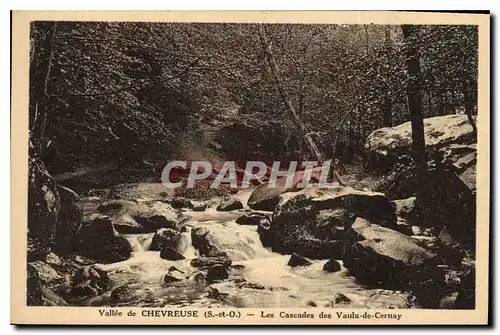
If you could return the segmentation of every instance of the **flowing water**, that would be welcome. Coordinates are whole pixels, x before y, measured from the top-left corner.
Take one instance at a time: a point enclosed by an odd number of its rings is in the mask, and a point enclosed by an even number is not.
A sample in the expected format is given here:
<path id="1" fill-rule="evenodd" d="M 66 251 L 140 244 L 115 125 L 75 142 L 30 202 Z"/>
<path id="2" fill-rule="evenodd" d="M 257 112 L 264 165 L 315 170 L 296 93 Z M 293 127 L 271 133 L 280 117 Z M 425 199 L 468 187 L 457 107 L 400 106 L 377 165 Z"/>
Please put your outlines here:
<path id="1" fill-rule="evenodd" d="M 343 266 L 340 272 L 332 273 L 323 272 L 322 268 L 326 260 L 315 260 L 311 266 L 300 268 L 292 268 L 286 265 L 291 255 L 283 255 L 275 253 L 262 246 L 256 226 L 237 225 L 235 221 L 244 211 L 219 212 L 211 208 L 203 212 L 188 212 L 183 213 L 191 219 L 187 222 L 188 230 L 184 233 L 189 247 L 184 251 L 185 260 L 170 261 L 160 258 L 159 252 L 149 250 L 154 233 L 126 235 L 133 249 L 132 257 L 125 261 L 99 266 L 107 271 L 113 283 L 112 287 L 98 296 L 81 302 L 85 305 L 100 306 L 128 306 L 157 307 L 168 306 L 189 307 L 219 306 L 234 307 L 317 307 L 331 306 L 336 294 L 341 293 L 351 300 L 349 304 L 332 305 L 336 307 L 408 308 L 407 296 L 403 293 L 379 289 L 366 289 L 350 276 Z M 192 247 L 190 230 L 194 227 L 206 227 L 210 232 L 211 240 L 219 249 L 227 252 L 233 262 L 229 280 L 207 286 L 193 279 L 200 270 L 190 265 L 190 261 L 197 257 L 197 251 Z M 110 295 L 113 289 L 126 284 L 130 289 L 129 294 L 117 298 Z M 163 278 L 168 272 L 184 280 L 167 284 L 163 284 Z M 246 203 L 249 192 L 237 194 Z M 217 290 L 218 294 L 214 296 L 213 289 Z"/>

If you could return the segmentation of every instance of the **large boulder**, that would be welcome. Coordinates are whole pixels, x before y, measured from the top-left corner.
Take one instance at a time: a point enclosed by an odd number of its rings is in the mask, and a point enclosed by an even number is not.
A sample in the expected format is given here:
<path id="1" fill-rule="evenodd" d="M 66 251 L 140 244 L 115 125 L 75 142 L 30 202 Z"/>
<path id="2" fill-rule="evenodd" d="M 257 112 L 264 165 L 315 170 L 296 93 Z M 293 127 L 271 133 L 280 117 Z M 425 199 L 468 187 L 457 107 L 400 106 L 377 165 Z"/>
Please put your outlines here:
<path id="1" fill-rule="evenodd" d="M 98 211 L 102 214 L 110 217 L 116 230 L 121 233 L 129 234 L 132 233 L 150 233 L 162 228 L 171 228 L 178 231 L 178 224 L 180 220 L 180 214 L 169 205 L 163 202 L 157 201 L 141 203 L 137 203 L 133 201 L 123 200 L 115 200 L 106 203 L 98 207 Z"/>
<path id="2" fill-rule="evenodd" d="M 439 258 L 434 254 L 420 246 L 410 237 L 391 229 L 370 223 L 362 219 L 357 219 L 352 228 L 353 240 L 358 240 L 347 248 L 344 260 L 344 265 L 354 277 L 361 282 L 374 285 L 386 285 L 390 287 L 408 287 L 410 282 L 419 283 L 428 279 L 429 274 L 436 277 L 431 278 L 436 281 L 443 281 L 442 274 L 438 270 Z"/>
<path id="3" fill-rule="evenodd" d="M 300 190 L 299 184 L 303 181 L 306 175 L 305 170 L 294 172 L 291 185 L 286 185 L 287 177 L 281 177 L 277 178 L 275 185 L 270 185 L 269 183 L 265 183 L 256 188 L 252 193 L 247 201 L 247 205 L 254 210 L 273 211 L 280 201 L 280 196 L 285 193 L 290 192 L 295 192 Z M 312 169 L 310 175 L 309 182 L 314 183 L 319 181 L 323 172 L 323 166 L 319 166 Z"/>
<path id="4" fill-rule="evenodd" d="M 35 151 L 33 144 L 30 141 L 29 146 L 28 169 L 28 206 L 27 210 L 28 218 L 28 260 L 38 260 L 43 259 L 50 251 L 56 235 L 56 230 L 61 204 L 60 198 L 56 183 Z"/>
<path id="5" fill-rule="evenodd" d="M 279 204 L 274 211 L 271 224 L 269 229 L 259 228 L 260 237 L 266 239 L 265 244 L 270 244 L 273 250 L 282 253 L 296 253 L 303 256 L 313 258 L 342 258 L 347 231 L 356 216 L 364 217 L 385 226 L 395 226 L 396 218 L 393 207 L 388 199 L 384 195 L 379 193 L 358 191 L 347 187 L 339 187 L 328 189 L 310 188 L 295 192 L 286 193 L 281 196 Z"/>
<path id="6" fill-rule="evenodd" d="M 288 192 L 296 192 L 304 188 L 300 186 L 300 185 L 308 175 L 305 170 L 300 170 L 290 175 L 277 178 L 275 185 L 272 185 L 268 183 L 264 183 L 255 189 L 250 196 L 247 203 L 249 207 L 256 210 L 269 211 L 274 211 L 274 208 L 278 205 L 281 195 Z M 311 183 L 317 183 L 319 182 L 324 171 L 324 166 L 318 166 L 311 169 L 308 182 Z M 286 184 L 288 177 L 293 178 L 290 185 Z M 336 183 L 340 185 L 337 174 L 333 174 L 337 178 Z"/>
<path id="7" fill-rule="evenodd" d="M 251 234 L 243 235 L 240 226 L 232 222 L 228 222 L 223 224 L 200 223 L 200 226 L 191 229 L 192 246 L 197 249 L 200 256 L 211 257 L 217 257 L 223 255 L 227 256 L 234 261 L 239 260 L 245 260 L 258 257 L 262 250 L 255 247 L 259 242 L 257 237 Z"/>
<path id="8" fill-rule="evenodd" d="M 132 247 L 126 238 L 118 234 L 114 228 L 112 218 L 96 213 L 85 218 L 81 228 L 78 233 L 76 240 L 76 250 L 82 255 L 98 262 L 107 263 L 111 263 L 125 260 L 129 258 L 132 251 Z"/>
<path id="9" fill-rule="evenodd" d="M 293 189 L 280 186 L 282 187 L 271 187 L 266 183 L 256 188 L 252 193 L 248 200 L 247 205 L 254 210 L 273 211 L 278 204 L 280 195 L 284 193 L 288 192 Z"/>
<path id="10" fill-rule="evenodd" d="M 371 162 L 380 165 L 388 167 L 392 165 L 401 155 L 409 153 L 412 145 L 412 133 L 411 122 L 407 122 L 397 126 L 378 129 L 371 133 L 367 138 L 365 148 Z M 466 115 L 447 115 L 424 119 L 425 145 L 430 150 L 435 150 L 451 144 L 475 142 L 473 133 L 473 129 Z"/>
<path id="11" fill-rule="evenodd" d="M 186 250 L 188 246 L 188 242 L 186 236 L 179 232 L 169 228 L 162 228 L 157 231 L 153 237 L 150 250 L 164 251 L 162 250 L 169 248 L 174 250 L 178 253 L 183 254 Z"/>
<path id="12" fill-rule="evenodd" d="M 296 192 L 283 194 L 280 198 L 280 203 L 278 208 L 273 212 L 273 222 L 276 215 L 289 207 L 296 207 L 295 202 L 304 203 L 312 209 L 317 211 L 343 209 L 353 216 L 363 217 L 371 222 L 387 227 L 395 227 L 396 223 L 396 216 L 392 205 L 389 199 L 382 194 L 377 192 L 363 191 L 356 190 L 349 187 L 339 186 L 326 189 L 312 187 Z M 348 218 L 346 213 L 341 210 L 330 215 L 338 222 L 345 225 L 353 223 Z"/>

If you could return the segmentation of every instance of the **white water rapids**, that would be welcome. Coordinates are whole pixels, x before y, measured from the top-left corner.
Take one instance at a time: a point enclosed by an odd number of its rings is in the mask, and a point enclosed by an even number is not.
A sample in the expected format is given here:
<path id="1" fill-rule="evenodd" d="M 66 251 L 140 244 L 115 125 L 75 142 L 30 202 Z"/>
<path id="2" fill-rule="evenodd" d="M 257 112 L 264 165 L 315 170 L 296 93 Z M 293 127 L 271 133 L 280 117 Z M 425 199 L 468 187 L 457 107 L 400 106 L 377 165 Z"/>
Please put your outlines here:
<path id="1" fill-rule="evenodd" d="M 352 301 L 347 304 L 334 305 L 333 307 L 368 308 L 408 308 L 405 294 L 386 290 L 365 288 L 348 275 L 347 269 L 342 267 L 341 271 L 334 273 L 323 272 L 322 267 L 327 260 L 315 260 L 311 266 L 300 268 L 292 268 L 286 265 L 291 255 L 277 254 L 263 247 L 255 226 L 237 225 L 235 221 L 244 211 L 219 212 L 211 208 L 203 212 L 186 211 L 184 214 L 191 219 L 187 222 L 188 231 L 183 233 L 188 242 L 188 247 L 184 253 L 185 260 L 171 261 L 160 258 L 159 252 L 149 250 L 154 233 L 126 235 L 133 249 L 132 257 L 126 261 L 99 266 L 107 271 L 113 283 L 112 287 L 107 291 L 82 303 L 86 305 L 101 306 L 128 306 L 157 307 L 168 306 L 189 307 L 215 306 L 238 307 L 319 307 L 330 306 L 336 294 L 340 292 Z M 197 257 L 197 250 L 192 247 L 191 238 L 191 227 L 204 227 L 208 229 L 213 242 L 219 249 L 227 252 L 233 262 L 229 280 L 209 285 L 220 292 L 224 299 L 215 299 L 209 296 L 210 288 L 204 283 L 197 282 L 193 278 L 201 270 L 191 266 L 190 261 Z M 133 294 L 118 301 L 110 297 L 112 290 L 127 283 Z M 163 277 L 170 270 L 185 279 L 179 282 L 164 284 Z M 245 203 L 248 198 L 247 193 L 238 194 Z M 234 265 L 244 265 L 243 269 Z"/>

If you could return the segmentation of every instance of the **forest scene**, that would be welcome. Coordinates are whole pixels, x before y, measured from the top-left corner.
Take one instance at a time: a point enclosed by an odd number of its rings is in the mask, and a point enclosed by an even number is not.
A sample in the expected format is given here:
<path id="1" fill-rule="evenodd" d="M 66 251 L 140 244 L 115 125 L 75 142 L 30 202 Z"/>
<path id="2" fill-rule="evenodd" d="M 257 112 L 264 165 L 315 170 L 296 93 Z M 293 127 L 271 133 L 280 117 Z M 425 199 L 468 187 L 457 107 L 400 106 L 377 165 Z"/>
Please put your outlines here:
<path id="1" fill-rule="evenodd" d="M 478 92 L 478 28 L 470 25 L 384 25 L 85 22 L 31 22 L 30 43 L 27 305 L 62 306 L 215 307 L 283 307 L 475 309 L 476 185 Z M 210 162 L 212 170 L 209 177 L 197 180 L 194 187 L 167 188 L 161 181 L 165 164 L 177 160 Z M 227 183 L 211 188 L 211 184 L 228 160 L 234 162 L 239 182 L 244 174 L 247 161 L 263 161 L 268 170 L 247 189 Z M 309 177 L 303 168 L 293 172 L 293 185 L 286 185 L 283 177 L 271 188 L 269 181 L 273 163 L 279 161 L 279 171 L 287 171 L 292 162 L 316 161 Z M 169 176 L 185 185 L 191 172 L 189 167 L 172 169 Z M 324 189 L 316 184 L 326 167 L 330 186 Z M 299 186 L 306 175 L 314 185 L 307 188 Z"/>

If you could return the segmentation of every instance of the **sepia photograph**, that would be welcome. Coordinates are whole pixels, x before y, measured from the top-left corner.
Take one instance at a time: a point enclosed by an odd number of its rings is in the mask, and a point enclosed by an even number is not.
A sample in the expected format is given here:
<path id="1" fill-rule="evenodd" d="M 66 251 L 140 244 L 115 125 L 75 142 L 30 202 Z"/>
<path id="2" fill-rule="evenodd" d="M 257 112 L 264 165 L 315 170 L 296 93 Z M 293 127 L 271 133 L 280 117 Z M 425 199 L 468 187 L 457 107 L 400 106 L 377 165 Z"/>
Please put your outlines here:
<path id="1" fill-rule="evenodd" d="M 476 260 L 487 257 L 489 220 L 487 203 L 484 221 L 477 220 L 479 194 L 488 195 L 489 171 L 478 180 L 479 162 L 489 165 L 489 139 L 479 142 L 488 154 L 479 156 L 478 135 L 489 131 L 489 109 L 479 109 L 479 25 L 451 23 L 379 23 L 375 20 L 356 23 L 169 21 L 35 19 L 29 22 L 26 117 L 25 179 L 26 205 L 26 229 L 22 229 L 23 301 L 24 306 L 67 307 L 96 307 L 96 317 L 114 316 L 123 308 L 138 308 L 142 317 L 193 317 L 197 309 L 242 311 L 247 308 L 259 310 L 244 317 L 273 318 L 275 323 L 298 322 L 327 315 L 336 320 L 357 319 L 356 308 L 380 323 L 403 321 L 403 310 L 474 310 L 478 307 Z M 477 247 L 483 241 L 486 252 L 479 255 Z M 477 239 L 480 225 L 486 239 Z M 487 277 L 487 261 L 483 273 Z"/>

